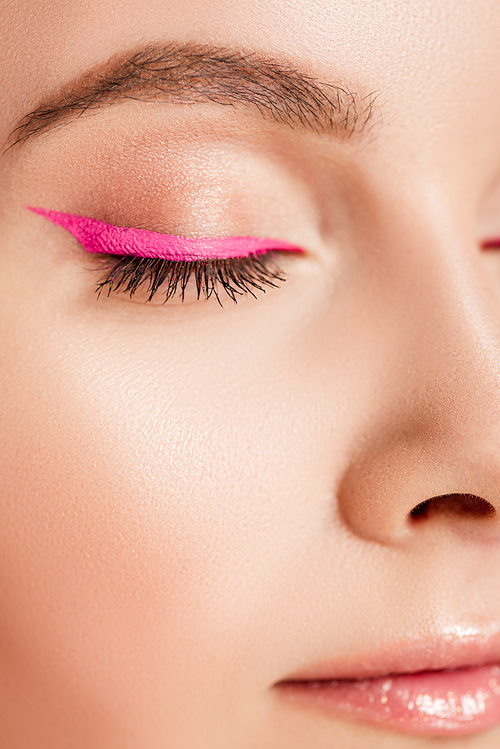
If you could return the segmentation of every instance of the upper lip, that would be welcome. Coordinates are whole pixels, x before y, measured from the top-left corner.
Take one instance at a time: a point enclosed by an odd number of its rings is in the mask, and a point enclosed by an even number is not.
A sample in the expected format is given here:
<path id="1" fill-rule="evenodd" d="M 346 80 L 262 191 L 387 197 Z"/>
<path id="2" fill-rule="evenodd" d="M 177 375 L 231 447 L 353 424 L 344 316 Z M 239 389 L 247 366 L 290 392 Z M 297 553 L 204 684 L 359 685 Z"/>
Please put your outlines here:
<path id="1" fill-rule="evenodd" d="M 426 671 L 451 670 L 476 667 L 500 662 L 500 626 L 481 628 L 473 626 L 456 626 L 447 628 L 423 638 L 392 640 L 376 650 L 360 651 L 358 656 L 348 655 L 324 660 L 301 669 L 288 676 L 282 683 L 311 681 L 354 680 L 383 677 L 390 675 L 416 673 Z"/>

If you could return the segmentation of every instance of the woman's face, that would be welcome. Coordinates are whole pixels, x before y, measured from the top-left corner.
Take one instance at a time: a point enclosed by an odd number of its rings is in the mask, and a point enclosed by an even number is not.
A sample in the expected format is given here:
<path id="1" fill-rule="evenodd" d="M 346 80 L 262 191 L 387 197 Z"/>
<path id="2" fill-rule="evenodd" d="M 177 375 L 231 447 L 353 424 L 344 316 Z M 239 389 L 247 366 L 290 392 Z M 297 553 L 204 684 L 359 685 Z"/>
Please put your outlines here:
<path id="1" fill-rule="evenodd" d="M 8 749 L 355 749 L 499 746 L 500 574 L 500 257 L 500 9 L 497 0 L 414 0 L 410 2 L 333 0 L 98 0 L 21 0 L 1 5 L 0 141 L 7 150 L 0 161 L 0 388 L 2 396 L 0 467 L 0 732 Z M 163 305 L 162 288 L 149 304 L 143 285 L 136 295 L 94 293 L 103 271 L 71 234 L 25 206 L 72 213 L 118 225 L 189 237 L 253 236 L 283 240 L 304 250 L 276 256 L 285 281 L 257 293 L 197 300 L 194 282 Z"/>

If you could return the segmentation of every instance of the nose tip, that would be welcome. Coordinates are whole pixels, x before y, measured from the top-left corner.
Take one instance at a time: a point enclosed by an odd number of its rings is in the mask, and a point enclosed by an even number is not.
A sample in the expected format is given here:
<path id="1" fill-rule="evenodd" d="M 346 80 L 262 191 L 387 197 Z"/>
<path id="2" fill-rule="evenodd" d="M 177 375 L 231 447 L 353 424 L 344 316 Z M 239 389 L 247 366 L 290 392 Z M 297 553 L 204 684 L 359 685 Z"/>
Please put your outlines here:
<path id="1" fill-rule="evenodd" d="M 390 455 L 373 453 L 347 471 L 337 493 L 339 508 L 345 523 L 356 536 L 388 546 L 405 543 L 434 523 L 447 524 L 450 528 L 469 526 L 479 537 L 483 532 L 490 537 L 492 532 L 500 537 L 500 467 L 498 463 L 486 467 L 474 461 L 459 458 L 450 446 L 445 451 L 441 443 L 431 447 L 428 442 L 425 446 L 414 444 L 402 448 L 394 447 Z"/>
<path id="2" fill-rule="evenodd" d="M 416 269 L 414 283 L 404 273 L 402 288 L 391 288 L 380 327 L 393 332 L 385 338 L 381 335 L 366 354 L 373 363 L 370 371 L 377 399 L 366 400 L 366 414 L 356 427 L 358 431 L 350 459 L 337 486 L 337 497 L 341 514 L 355 535 L 385 544 L 397 543 L 435 522 L 464 523 L 500 531 L 498 520 L 500 513 L 500 316 L 497 303 L 481 278 L 480 261 L 474 266 L 466 252 L 442 252 L 436 247 L 436 255 Z"/>

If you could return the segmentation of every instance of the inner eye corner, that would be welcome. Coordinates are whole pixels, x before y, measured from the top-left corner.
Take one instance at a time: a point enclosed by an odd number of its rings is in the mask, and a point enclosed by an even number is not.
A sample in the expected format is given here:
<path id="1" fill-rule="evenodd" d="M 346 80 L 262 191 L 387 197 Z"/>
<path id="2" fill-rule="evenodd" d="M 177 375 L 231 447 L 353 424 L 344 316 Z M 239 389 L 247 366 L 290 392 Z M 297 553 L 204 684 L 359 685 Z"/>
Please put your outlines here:
<path id="1" fill-rule="evenodd" d="M 500 237 L 496 239 L 489 239 L 485 240 L 480 243 L 480 249 L 483 250 L 496 250 L 500 249 Z"/>

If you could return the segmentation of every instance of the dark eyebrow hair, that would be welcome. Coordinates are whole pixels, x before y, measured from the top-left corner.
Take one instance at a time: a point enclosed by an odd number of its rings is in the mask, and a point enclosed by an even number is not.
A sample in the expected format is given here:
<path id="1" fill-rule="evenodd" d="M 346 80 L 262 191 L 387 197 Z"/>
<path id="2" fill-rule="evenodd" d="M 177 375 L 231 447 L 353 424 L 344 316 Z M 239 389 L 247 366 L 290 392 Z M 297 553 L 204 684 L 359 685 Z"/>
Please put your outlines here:
<path id="1" fill-rule="evenodd" d="M 343 137 L 350 137 L 365 130 L 374 113 L 376 96 L 372 93 L 362 97 L 345 87 L 323 83 L 289 65 L 255 54 L 204 45 L 172 43 L 168 45 L 152 44 L 138 51 L 113 57 L 104 64 L 80 76 L 22 118 L 9 137 L 9 149 L 53 128 L 99 108 L 124 100 L 165 101 L 188 104 L 209 102 L 227 106 L 247 105 L 283 124 L 311 129 L 317 132 L 327 131 Z"/>

